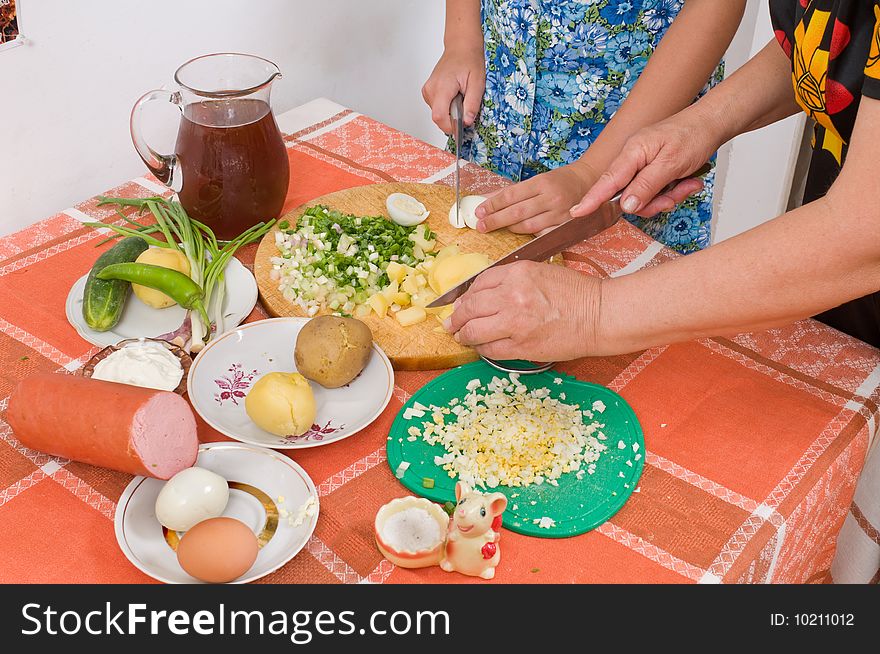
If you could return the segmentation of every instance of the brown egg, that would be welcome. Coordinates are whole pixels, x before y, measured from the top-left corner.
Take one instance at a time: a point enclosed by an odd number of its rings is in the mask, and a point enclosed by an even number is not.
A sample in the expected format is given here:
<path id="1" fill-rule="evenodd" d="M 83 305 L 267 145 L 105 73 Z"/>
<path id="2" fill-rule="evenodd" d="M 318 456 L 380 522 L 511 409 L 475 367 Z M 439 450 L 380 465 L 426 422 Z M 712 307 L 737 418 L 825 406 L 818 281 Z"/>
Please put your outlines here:
<path id="1" fill-rule="evenodd" d="M 219 517 L 202 521 L 185 533 L 178 544 L 177 555 L 181 567 L 191 576 L 208 583 L 224 583 L 237 579 L 250 569 L 257 557 L 259 548 L 256 536 L 251 529 L 239 520 L 226 517 Z"/>

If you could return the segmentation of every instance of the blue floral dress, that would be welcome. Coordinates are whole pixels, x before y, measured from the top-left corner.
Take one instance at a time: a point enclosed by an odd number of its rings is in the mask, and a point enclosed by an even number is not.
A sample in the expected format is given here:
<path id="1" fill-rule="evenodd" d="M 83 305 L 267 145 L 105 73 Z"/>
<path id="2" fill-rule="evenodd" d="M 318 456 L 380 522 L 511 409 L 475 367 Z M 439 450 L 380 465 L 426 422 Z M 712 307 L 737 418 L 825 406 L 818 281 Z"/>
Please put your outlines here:
<path id="1" fill-rule="evenodd" d="M 474 126 L 466 131 L 463 147 L 463 156 L 517 182 L 576 160 L 589 148 L 631 90 L 652 52 L 683 5 L 683 0 L 480 0 L 487 63 L 486 89 L 480 114 Z M 706 178 L 705 189 L 674 211 L 647 219 L 628 217 L 652 237 L 685 254 L 709 245 L 714 169 Z M 718 69 L 708 86 L 719 82 L 724 71 Z"/>

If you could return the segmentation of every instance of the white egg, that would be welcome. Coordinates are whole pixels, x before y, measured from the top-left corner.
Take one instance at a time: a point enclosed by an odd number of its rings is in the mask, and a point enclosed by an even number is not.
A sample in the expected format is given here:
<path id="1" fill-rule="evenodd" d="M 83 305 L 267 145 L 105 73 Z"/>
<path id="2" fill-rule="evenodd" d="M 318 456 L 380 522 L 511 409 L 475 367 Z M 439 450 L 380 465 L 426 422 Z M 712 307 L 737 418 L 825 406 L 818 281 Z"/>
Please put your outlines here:
<path id="1" fill-rule="evenodd" d="M 179 531 L 186 531 L 201 521 L 221 516 L 228 502 L 229 490 L 227 481 L 221 476 L 204 468 L 192 467 L 182 470 L 167 481 L 156 499 L 155 512 L 158 521 L 170 530 Z"/>
<path id="2" fill-rule="evenodd" d="M 450 209 L 449 216 L 449 221 L 455 228 L 462 228 L 466 226 L 472 229 L 476 229 L 477 223 L 477 218 L 475 214 L 476 208 L 486 200 L 486 197 L 478 195 L 470 195 L 461 198 L 459 206 L 459 222 L 456 224 L 456 208 L 454 202 Z"/>
<path id="3" fill-rule="evenodd" d="M 391 193 L 386 200 L 386 205 L 390 218 L 396 223 L 403 226 L 414 226 L 419 224 L 426 220 L 429 214 L 425 206 L 415 198 L 406 194 L 400 193 Z"/>

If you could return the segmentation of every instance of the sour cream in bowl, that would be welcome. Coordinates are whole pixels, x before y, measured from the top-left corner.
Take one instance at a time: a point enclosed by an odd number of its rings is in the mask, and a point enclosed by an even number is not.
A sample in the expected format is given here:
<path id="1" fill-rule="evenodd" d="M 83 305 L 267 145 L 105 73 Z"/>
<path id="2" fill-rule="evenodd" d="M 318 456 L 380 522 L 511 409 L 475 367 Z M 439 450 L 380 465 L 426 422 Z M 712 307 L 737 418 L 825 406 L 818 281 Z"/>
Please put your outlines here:
<path id="1" fill-rule="evenodd" d="M 132 339 L 107 348 L 97 354 L 85 365 L 81 374 L 97 379 L 155 389 L 182 393 L 185 388 L 184 379 L 192 359 L 180 348 L 164 341 L 153 339 Z"/>

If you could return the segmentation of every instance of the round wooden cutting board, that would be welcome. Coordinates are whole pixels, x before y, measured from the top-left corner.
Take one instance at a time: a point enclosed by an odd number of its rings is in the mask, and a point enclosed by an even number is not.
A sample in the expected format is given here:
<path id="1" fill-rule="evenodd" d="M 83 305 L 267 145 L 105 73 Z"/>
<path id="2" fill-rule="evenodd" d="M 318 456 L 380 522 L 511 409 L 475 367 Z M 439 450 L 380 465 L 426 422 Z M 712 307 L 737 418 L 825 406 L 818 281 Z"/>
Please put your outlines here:
<path id="1" fill-rule="evenodd" d="M 493 261 L 529 241 L 532 237 L 514 234 L 504 229 L 485 235 L 468 228 L 456 229 L 448 222 L 448 212 L 454 201 L 454 190 L 447 186 L 410 183 L 386 183 L 346 189 L 314 199 L 292 211 L 279 221 L 287 219 L 293 225 L 307 208 L 320 204 L 342 212 L 363 216 L 387 216 L 385 201 L 389 194 L 399 192 L 409 194 L 423 203 L 430 213 L 426 223 L 437 235 L 439 247 L 457 243 L 463 252 L 478 252 L 486 254 Z M 362 320 L 371 328 L 375 341 L 389 357 L 396 370 L 423 370 L 451 368 L 478 359 L 476 352 L 455 342 L 449 334 L 434 331 L 440 324 L 431 314 L 424 322 L 408 327 L 401 327 L 390 312 L 385 318 L 379 318 L 374 312 Z M 254 271 L 263 305 L 272 316 L 305 316 L 305 312 L 298 306 L 286 300 L 278 290 L 278 283 L 270 278 L 272 267 L 271 258 L 280 255 L 275 243 L 276 228 L 262 239 L 256 255 Z"/>

